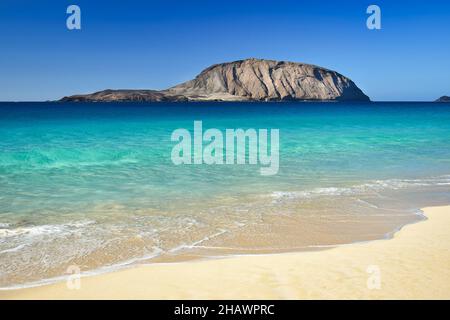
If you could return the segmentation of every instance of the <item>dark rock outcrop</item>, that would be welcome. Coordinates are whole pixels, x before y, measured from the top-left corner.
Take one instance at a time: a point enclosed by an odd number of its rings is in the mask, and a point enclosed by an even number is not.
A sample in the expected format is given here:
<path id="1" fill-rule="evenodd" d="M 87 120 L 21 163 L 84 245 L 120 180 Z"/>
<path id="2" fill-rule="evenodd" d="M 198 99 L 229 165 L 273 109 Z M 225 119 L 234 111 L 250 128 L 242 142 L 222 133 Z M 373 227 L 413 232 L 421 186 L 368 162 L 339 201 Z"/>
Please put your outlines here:
<path id="1" fill-rule="evenodd" d="M 76 95 L 65 97 L 60 100 L 62 102 L 154 102 L 177 101 L 187 101 L 188 99 L 183 96 L 170 95 L 163 93 L 159 91 L 151 90 L 112 90 L 108 89 L 108 90 L 101 91 L 90 94 L 80 95 Z"/>
<path id="2" fill-rule="evenodd" d="M 443 96 L 438 99 L 434 101 L 436 102 L 450 102 L 450 96 Z"/>

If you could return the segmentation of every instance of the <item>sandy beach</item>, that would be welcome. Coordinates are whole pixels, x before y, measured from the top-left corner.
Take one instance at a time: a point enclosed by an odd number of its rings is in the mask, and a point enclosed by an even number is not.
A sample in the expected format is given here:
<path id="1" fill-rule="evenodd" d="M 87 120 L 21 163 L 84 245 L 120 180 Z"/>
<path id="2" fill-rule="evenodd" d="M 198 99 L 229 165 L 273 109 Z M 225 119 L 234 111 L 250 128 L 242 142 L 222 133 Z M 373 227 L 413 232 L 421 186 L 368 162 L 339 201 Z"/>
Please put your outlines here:
<path id="1" fill-rule="evenodd" d="M 428 219 L 421 222 L 405 226 L 390 239 L 347 245 L 319 251 L 308 252 L 230 257 L 230 258 L 141 266 L 106 274 L 81 278 L 80 289 L 69 289 L 66 282 L 26 289 L 0 291 L 0 299 L 450 299 L 450 206 L 423 208 L 424 213 Z"/>

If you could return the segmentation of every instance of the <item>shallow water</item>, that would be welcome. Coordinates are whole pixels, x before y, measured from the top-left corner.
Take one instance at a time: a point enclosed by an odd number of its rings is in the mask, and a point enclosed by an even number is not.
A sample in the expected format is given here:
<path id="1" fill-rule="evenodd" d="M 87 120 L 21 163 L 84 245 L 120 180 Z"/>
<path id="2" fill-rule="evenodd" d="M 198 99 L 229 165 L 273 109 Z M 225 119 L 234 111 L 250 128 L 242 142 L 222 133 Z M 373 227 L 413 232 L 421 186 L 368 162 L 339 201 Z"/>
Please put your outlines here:
<path id="1" fill-rule="evenodd" d="M 156 262 L 226 254 L 293 251 L 382 238 L 406 223 L 420 220 L 417 209 L 423 206 L 450 202 L 450 104 L 429 103 L 228 103 L 117 104 L 0 103 L 0 287 L 21 285 L 63 275 L 68 266 L 77 265 L 84 271 L 142 261 Z M 202 120 L 204 128 L 280 129 L 280 169 L 276 176 L 260 176 L 259 165 L 173 165 L 170 156 L 174 143 L 170 139 L 172 131 L 178 128 L 193 130 L 193 120 Z"/>

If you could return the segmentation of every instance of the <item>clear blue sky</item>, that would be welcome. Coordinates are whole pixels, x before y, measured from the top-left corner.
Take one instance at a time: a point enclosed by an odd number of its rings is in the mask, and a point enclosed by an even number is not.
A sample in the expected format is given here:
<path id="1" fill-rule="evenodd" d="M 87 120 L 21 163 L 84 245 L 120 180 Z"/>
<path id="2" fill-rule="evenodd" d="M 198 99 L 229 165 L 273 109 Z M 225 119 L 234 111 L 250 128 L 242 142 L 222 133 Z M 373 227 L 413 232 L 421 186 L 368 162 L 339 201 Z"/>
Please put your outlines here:
<path id="1" fill-rule="evenodd" d="M 227 0 L 148 0 L 144 1 L 60 0 L 0 0 L 0 101 L 21 101 L 56 99 L 66 95 L 91 92 L 108 88 L 135 88 L 162 89 L 192 78 L 208 65 L 252 57 L 312 63 L 335 70 L 349 77 L 374 100 L 431 100 L 445 94 L 450 96 L 450 1 L 378 1 Z M 69 31 L 66 27 L 66 7 L 71 4 L 80 5 L 82 13 L 82 31 Z M 376 31 L 366 29 L 366 7 L 371 4 L 380 5 L 382 12 L 382 30 Z"/>

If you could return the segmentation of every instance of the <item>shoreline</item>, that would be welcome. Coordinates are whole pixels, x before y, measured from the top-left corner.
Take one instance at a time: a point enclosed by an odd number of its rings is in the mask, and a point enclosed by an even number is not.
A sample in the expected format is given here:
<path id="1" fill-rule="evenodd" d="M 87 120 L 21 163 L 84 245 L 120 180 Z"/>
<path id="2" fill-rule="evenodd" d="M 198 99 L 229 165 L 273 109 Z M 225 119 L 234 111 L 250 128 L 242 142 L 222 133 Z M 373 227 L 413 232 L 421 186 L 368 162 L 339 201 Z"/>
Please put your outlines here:
<path id="1" fill-rule="evenodd" d="M 222 259 L 226 259 L 252 256 L 273 256 L 297 253 L 326 250 L 335 248 L 367 243 L 374 241 L 392 239 L 394 235 L 406 226 L 417 223 L 427 219 L 423 211 L 418 208 L 410 215 L 420 217 L 418 220 L 404 222 L 393 229 L 383 234 L 378 238 L 368 239 L 360 239 L 349 242 L 319 245 L 302 246 L 286 248 L 282 249 L 266 248 L 257 249 L 253 248 L 247 249 L 241 248 L 237 249 L 233 247 L 198 247 L 197 249 L 211 251 L 207 254 L 202 254 L 197 252 L 197 254 L 187 253 L 180 255 L 173 256 L 166 261 L 167 257 L 162 260 L 157 260 L 160 258 L 157 253 L 146 256 L 132 258 L 115 264 L 102 266 L 93 269 L 89 269 L 81 272 L 80 278 L 93 277 L 100 276 L 105 274 L 118 272 L 139 267 L 151 266 L 156 264 L 160 265 L 181 264 L 188 262 L 198 262 Z M 9 286 L 0 287 L 0 301 L 2 298 L 2 292 L 23 290 L 52 285 L 59 283 L 65 282 L 70 278 L 70 273 L 61 275 Z"/>
<path id="2" fill-rule="evenodd" d="M 96 275 L 83 276 L 80 280 L 80 290 L 69 290 L 66 281 L 22 289 L 10 289 L 0 291 L 0 299 L 433 299 L 450 299 L 450 206 L 422 208 L 422 210 L 428 219 L 404 226 L 390 238 L 359 243 L 354 243 L 321 250 L 288 253 L 253 255 L 243 255 L 214 259 L 205 259 L 175 263 L 160 263 L 133 267 Z M 375 277 L 375 288 L 369 288 L 368 284 Z"/>

